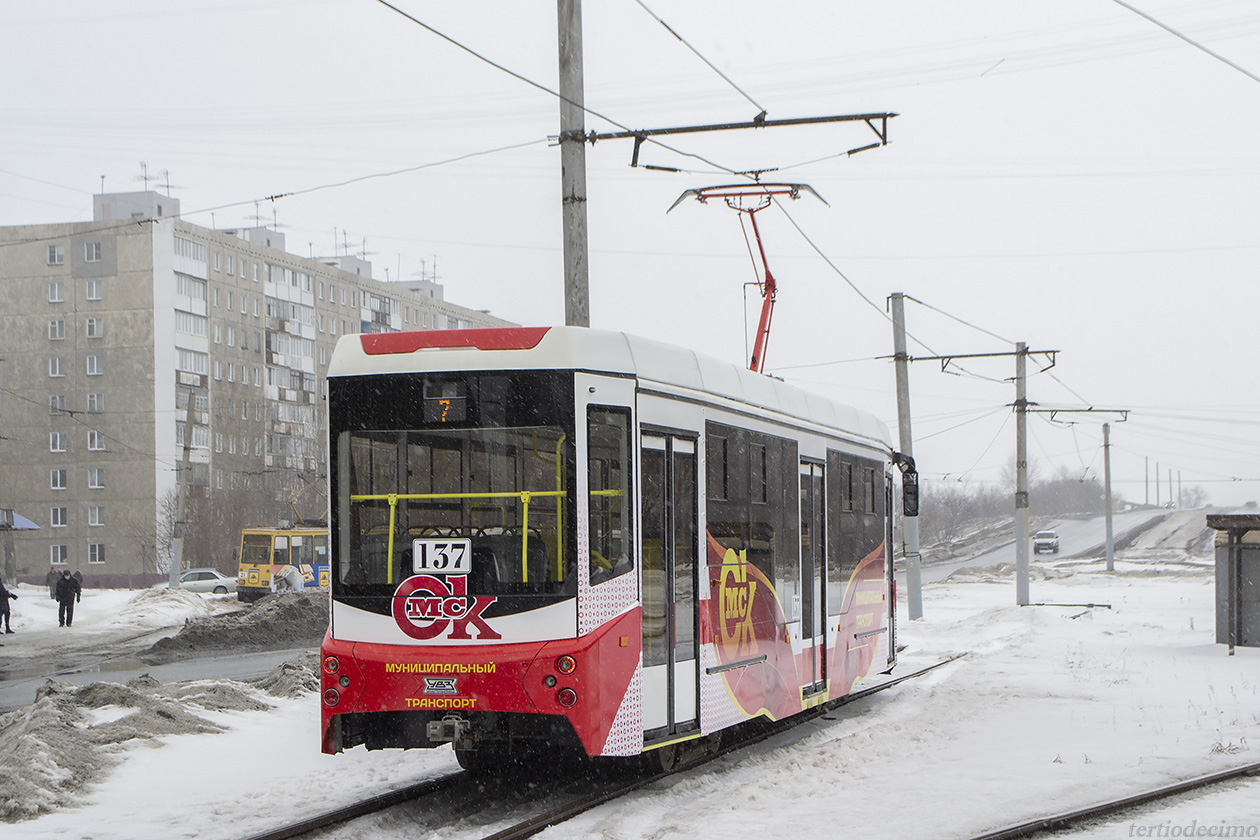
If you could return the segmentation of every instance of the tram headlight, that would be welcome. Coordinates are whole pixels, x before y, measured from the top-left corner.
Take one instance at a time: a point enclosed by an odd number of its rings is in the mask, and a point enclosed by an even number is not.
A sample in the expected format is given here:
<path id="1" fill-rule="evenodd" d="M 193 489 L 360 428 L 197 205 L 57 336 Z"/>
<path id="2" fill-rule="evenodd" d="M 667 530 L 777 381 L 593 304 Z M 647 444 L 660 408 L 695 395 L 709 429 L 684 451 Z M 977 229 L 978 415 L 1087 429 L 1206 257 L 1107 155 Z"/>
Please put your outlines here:
<path id="1" fill-rule="evenodd" d="M 557 671 L 563 675 L 570 675 L 576 670 L 576 661 L 571 655 L 562 655 L 556 661 L 555 666 Z"/>
<path id="2" fill-rule="evenodd" d="M 350 680 L 347 675 L 342 675 L 338 681 L 339 685 L 343 688 L 347 688 L 349 686 Z"/>
<path id="3" fill-rule="evenodd" d="M 335 675 L 339 670 L 339 659 L 333 655 L 329 655 L 324 658 L 323 663 L 324 672 L 329 675 Z"/>
<path id="4" fill-rule="evenodd" d="M 323 702 L 330 707 L 334 707 L 338 705 L 340 701 L 340 695 L 336 688 L 329 688 L 324 691 L 323 696 Z"/>
<path id="5" fill-rule="evenodd" d="M 578 695 L 574 689 L 566 687 L 557 692 L 557 700 L 564 708 L 569 708 L 575 705 L 578 699 Z"/>

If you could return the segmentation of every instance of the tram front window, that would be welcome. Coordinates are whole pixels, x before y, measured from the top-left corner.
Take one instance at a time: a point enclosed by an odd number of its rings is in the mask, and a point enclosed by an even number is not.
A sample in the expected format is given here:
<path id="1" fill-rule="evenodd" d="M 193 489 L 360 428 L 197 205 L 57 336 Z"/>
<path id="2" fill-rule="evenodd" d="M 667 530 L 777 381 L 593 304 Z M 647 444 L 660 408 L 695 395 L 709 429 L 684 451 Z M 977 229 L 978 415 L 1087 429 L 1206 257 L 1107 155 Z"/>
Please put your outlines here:
<path id="1" fill-rule="evenodd" d="M 515 428 L 346 432 L 338 440 L 340 527 L 343 550 L 339 555 L 339 581 L 352 585 L 396 585 L 413 574 L 455 572 L 467 573 L 469 592 L 498 595 L 556 594 L 575 591 L 573 558 L 565 537 L 568 475 L 572 446 L 570 437 L 556 425 Z"/>

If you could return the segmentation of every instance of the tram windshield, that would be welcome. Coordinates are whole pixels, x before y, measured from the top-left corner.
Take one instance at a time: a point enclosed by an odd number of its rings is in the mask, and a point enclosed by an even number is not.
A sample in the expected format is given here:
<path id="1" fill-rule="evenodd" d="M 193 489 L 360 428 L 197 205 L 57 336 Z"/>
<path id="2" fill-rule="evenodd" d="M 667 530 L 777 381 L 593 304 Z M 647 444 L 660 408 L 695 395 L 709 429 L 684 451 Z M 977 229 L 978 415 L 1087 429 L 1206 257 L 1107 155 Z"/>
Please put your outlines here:
<path id="1" fill-rule="evenodd" d="M 337 506 L 334 529 L 338 548 L 334 590 L 351 595 L 384 595 L 414 574 L 466 574 L 469 593 L 503 596 L 571 595 L 576 592 L 575 559 L 570 536 L 571 479 L 573 474 L 572 393 L 557 374 L 507 373 L 430 376 L 366 377 L 330 383 L 331 418 L 354 428 L 335 430 L 334 463 Z"/>

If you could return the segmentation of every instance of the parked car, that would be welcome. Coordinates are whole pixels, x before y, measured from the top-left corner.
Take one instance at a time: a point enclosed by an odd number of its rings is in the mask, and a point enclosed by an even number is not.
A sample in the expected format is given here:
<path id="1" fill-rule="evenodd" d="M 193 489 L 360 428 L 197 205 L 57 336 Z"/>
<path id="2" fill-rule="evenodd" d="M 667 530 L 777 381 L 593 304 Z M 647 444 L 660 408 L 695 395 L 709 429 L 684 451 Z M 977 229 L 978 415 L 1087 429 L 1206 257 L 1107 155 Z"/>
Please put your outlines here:
<path id="1" fill-rule="evenodd" d="M 1034 554 L 1047 553 L 1057 554 L 1059 551 L 1059 537 L 1056 531 L 1044 530 L 1035 533 L 1032 538 L 1033 548 Z"/>
<path id="2" fill-rule="evenodd" d="M 237 578 L 229 577 L 212 568 L 189 569 L 181 574 L 179 580 L 180 588 L 191 592 L 221 594 L 236 592 L 237 588 Z M 169 583 L 159 583 L 153 588 L 167 588 Z"/>

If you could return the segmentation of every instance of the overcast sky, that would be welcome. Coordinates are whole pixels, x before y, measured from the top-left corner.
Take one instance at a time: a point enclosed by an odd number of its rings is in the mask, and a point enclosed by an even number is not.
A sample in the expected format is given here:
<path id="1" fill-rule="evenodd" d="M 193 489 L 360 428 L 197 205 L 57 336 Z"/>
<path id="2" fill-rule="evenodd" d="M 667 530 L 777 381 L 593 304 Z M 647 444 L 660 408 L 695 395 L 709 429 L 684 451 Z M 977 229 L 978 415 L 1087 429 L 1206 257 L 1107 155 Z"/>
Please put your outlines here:
<path id="1" fill-rule="evenodd" d="M 736 212 L 691 201 L 665 212 L 683 190 L 737 180 L 729 171 L 780 168 L 764 179 L 810 184 L 828 203 L 806 197 L 757 216 L 780 291 L 766 365 L 778 376 L 879 414 L 897 431 L 887 295 L 905 292 L 913 355 L 1005 353 L 1018 341 L 1058 353 L 1056 367 L 1030 364 L 1029 398 L 1047 408 L 1130 408 L 1129 420 L 1112 426 L 1114 487 L 1130 501 L 1154 500 L 1157 462 L 1166 501 L 1168 471 L 1223 505 L 1260 499 L 1260 374 L 1256 365 L 1257 259 L 1260 254 L 1260 83 L 1110 0 L 807 1 L 779 4 L 738 0 L 643 0 L 648 7 L 735 84 L 723 80 L 635 0 L 587 0 L 583 11 L 587 108 L 632 129 L 750 120 L 764 107 L 770 119 L 893 111 L 887 146 L 849 157 L 842 153 L 877 139 L 863 123 L 672 137 L 669 150 L 644 145 L 640 162 L 686 170 L 676 174 L 629 168 L 632 143 L 612 140 L 587 148 L 592 326 L 641 333 L 743 363 L 758 302 L 742 285 L 756 277 Z M 529 325 L 563 322 L 559 153 L 547 140 L 559 131 L 555 98 L 479 60 L 374 0 L 1 0 L 0 225 L 91 219 L 91 194 L 141 189 L 142 160 L 154 185 L 169 183 L 189 221 L 220 228 L 276 220 L 295 254 L 367 251 L 380 280 L 436 273 L 450 300 Z M 926 481 L 1001 482 L 1014 459 L 1013 385 L 1012 358 L 964 362 L 966 374 L 924 361 L 911 369 L 916 455 Z M 547 88 L 556 86 L 556 8 L 551 0 L 445 3 L 398 0 L 398 7 L 470 49 Z M 1136 0 L 1131 4 L 1251 73 L 1260 76 L 1260 8 L 1251 0 Z M 1101 423 L 1116 416 L 1040 415 L 1030 420 L 1030 458 L 1040 475 L 1102 476 Z M 617 130 L 607 121 L 588 114 L 587 130 Z"/>

